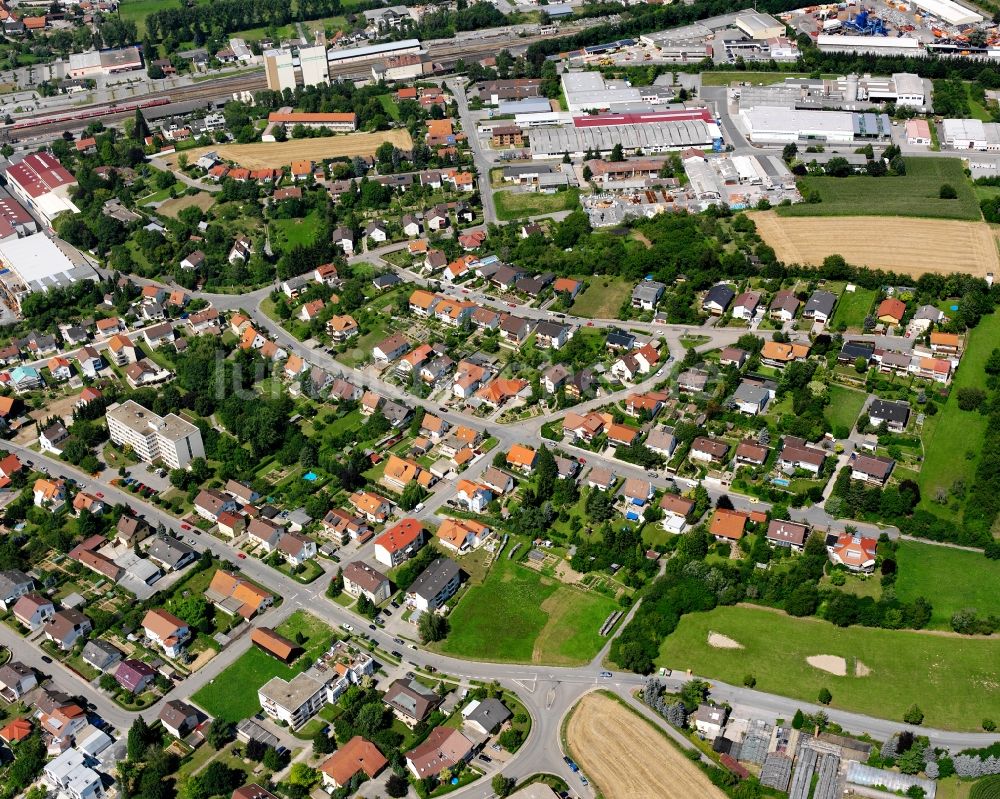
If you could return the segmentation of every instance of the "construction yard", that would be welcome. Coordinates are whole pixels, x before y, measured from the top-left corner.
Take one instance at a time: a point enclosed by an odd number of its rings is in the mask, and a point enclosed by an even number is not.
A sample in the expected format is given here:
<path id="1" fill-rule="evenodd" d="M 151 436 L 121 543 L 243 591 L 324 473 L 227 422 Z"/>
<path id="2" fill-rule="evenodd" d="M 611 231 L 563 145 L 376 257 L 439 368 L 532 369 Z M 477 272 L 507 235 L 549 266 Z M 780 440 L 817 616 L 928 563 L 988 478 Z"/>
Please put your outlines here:
<path id="1" fill-rule="evenodd" d="M 661 799 L 722 799 L 726 796 L 709 781 L 699 768 L 647 721 L 614 699 L 599 693 L 589 693 L 574 707 L 566 727 L 566 739 L 569 752 L 605 799 L 632 799 L 636 797 L 657 797 Z"/>
<path id="2" fill-rule="evenodd" d="M 765 242 L 774 249 L 779 260 L 790 263 L 819 265 L 828 255 L 839 254 L 853 265 L 889 270 L 917 277 L 925 273 L 949 274 L 958 271 L 982 277 L 1000 269 L 996 231 L 984 222 L 897 217 L 851 216 L 786 217 L 767 211 L 750 214 Z"/>
<path id="3" fill-rule="evenodd" d="M 373 156 L 380 145 L 387 141 L 404 150 L 411 150 L 413 143 L 408 131 L 403 128 L 373 133 L 355 133 L 319 138 L 291 139 L 286 142 L 217 145 L 183 150 L 191 164 L 207 152 L 215 152 L 224 160 L 231 161 L 249 169 L 279 168 L 301 160 L 321 161 L 325 159 L 359 156 Z M 177 168 L 177 154 L 163 160 L 171 168 Z"/>

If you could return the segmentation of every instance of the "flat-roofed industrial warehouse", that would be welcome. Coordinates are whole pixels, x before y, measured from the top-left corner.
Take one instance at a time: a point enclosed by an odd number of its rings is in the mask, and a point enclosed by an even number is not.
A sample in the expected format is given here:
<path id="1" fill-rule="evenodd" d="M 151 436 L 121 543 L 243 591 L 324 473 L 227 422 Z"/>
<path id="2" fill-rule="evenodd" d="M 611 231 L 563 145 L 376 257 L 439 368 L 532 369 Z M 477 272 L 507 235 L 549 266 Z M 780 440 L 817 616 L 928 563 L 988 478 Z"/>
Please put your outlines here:
<path id="1" fill-rule="evenodd" d="M 802 140 L 840 144 L 850 144 L 858 140 L 882 140 L 891 137 L 891 123 L 887 115 L 883 114 L 804 110 L 764 106 L 758 106 L 751 109 L 742 109 L 738 114 L 752 142 L 791 143 Z"/>
<path id="2" fill-rule="evenodd" d="M 549 128 L 541 127 L 531 130 L 530 145 L 533 158 L 547 158 L 560 157 L 567 152 L 572 156 L 582 156 L 587 150 L 605 152 L 610 152 L 618 142 L 627 153 L 639 149 L 646 153 L 683 149 L 689 147 L 711 147 L 720 137 L 717 126 L 708 124 L 701 120 L 645 124 L 631 124 L 603 127 L 567 128 Z"/>
<path id="3" fill-rule="evenodd" d="M 952 25 L 976 24 L 983 21 L 984 17 L 980 14 L 952 0 L 914 0 L 913 5 L 919 9 Z"/>
<path id="4" fill-rule="evenodd" d="M 334 48 L 327 51 L 327 58 L 331 67 L 344 64 L 409 53 L 417 53 L 421 50 L 419 39 L 406 39 L 398 41 L 350 48 Z"/>

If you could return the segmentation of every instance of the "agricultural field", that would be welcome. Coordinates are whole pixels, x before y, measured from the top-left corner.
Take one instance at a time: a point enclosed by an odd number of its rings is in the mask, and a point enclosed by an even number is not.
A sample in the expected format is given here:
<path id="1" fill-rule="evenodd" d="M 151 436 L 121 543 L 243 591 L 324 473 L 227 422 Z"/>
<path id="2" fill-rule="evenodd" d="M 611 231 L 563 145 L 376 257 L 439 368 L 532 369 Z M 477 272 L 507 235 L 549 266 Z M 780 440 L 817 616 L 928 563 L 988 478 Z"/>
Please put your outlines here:
<path id="1" fill-rule="evenodd" d="M 929 599 L 933 607 L 931 626 L 949 630 L 952 613 L 967 608 L 975 608 L 981 616 L 1000 615 L 1000 596 L 996 589 L 1000 582 L 1000 562 L 987 559 L 980 553 L 909 541 L 900 541 L 898 545 L 896 592 L 901 601 L 911 601 L 920 595 Z"/>
<path id="2" fill-rule="evenodd" d="M 838 254 L 853 265 L 889 270 L 917 277 L 925 273 L 947 274 L 961 272 L 983 277 L 1000 269 L 995 232 L 985 222 L 908 218 L 900 216 L 780 216 L 774 211 L 750 213 L 763 240 L 774 249 L 779 260 L 789 263 L 818 265 L 829 255 Z M 862 202 L 850 206 L 855 213 L 864 209 Z M 795 206 L 791 208 L 821 208 L 823 204 Z"/>
<path id="3" fill-rule="evenodd" d="M 865 393 L 853 390 L 837 385 L 829 385 L 830 403 L 824 408 L 824 415 L 834 429 L 840 426 L 852 431 L 867 397 Z"/>
<path id="4" fill-rule="evenodd" d="M 982 218 L 976 195 L 959 159 L 945 158 L 910 158 L 906 160 L 907 175 L 898 177 L 885 177 L 853 176 L 844 178 L 828 177 L 803 177 L 798 182 L 803 195 L 811 191 L 818 191 L 823 201 L 816 204 L 804 203 L 778 209 L 778 215 L 785 217 L 853 216 L 928 217 L 951 219 L 978 220 Z M 956 188 L 958 199 L 939 199 L 939 190 L 945 182 Z M 800 157 L 808 161 L 808 154 L 803 153 Z"/>
<path id="5" fill-rule="evenodd" d="M 550 194 L 520 191 L 500 191 L 494 192 L 494 201 L 496 205 L 497 215 L 500 220 L 505 221 L 555 213 L 576 208 L 579 204 L 579 191 L 573 187 L 569 189 Z"/>
<path id="6" fill-rule="evenodd" d="M 614 698 L 596 692 L 585 695 L 571 712 L 566 728 L 567 747 L 572 756 L 605 799 L 631 799 L 635 797 L 658 797 L 662 799 L 688 799 L 696 796 L 705 799 L 722 799 L 726 796 L 711 783 L 703 772 L 646 719 Z"/>
<path id="7" fill-rule="evenodd" d="M 451 632 L 436 648 L 443 653 L 472 659 L 505 662 L 543 663 L 551 665 L 581 665 L 593 658 L 607 640 L 597 634 L 606 619 L 618 606 L 611 597 L 570 587 L 502 557 L 496 561 L 482 584 L 471 586 L 450 616 Z"/>
<path id="8" fill-rule="evenodd" d="M 746 674 L 754 674 L 757 689 L 815 703 L 819 690 L 825 686 L 833 694 L 833 707 L 898 720 L 914 702 L 924 711 L 926 726 L 973 731 L 983 717 L 1000 717 L 1000 697 L 992 688 L 1000 679 L 1000 640 L 955 638 L 926 633 L 856 627 L 840 628 L 816 618 L 795 618 L 763 608 L 729 607 L 683 616 L 675 632 L 664 641 L 658 664 L 739 685 Z M 810 665 L 805 658 L 824 655 L 845 660 L 847 673 L 841 676 Z M 712 632 L 731 638 L 741 649 L 721 649 L 708 644 Z"/>
<path id="9" fill-rule="evenodd" d="M 207 152 L 214 151 L 224 160 L 232 161 L 251 169 L 280 168 L 298 160 L 321 161 L 325 159 L 354 156 L 373 156 L 380 145 L 388 141 L 403 150 L 411 150 L 413 143 L 411 137 L 404 128 L 374 133 L 356 133 L 317 138 L 291 139 L 283 143 L 226 144 L 209 147 L 194 148 L 185 151 L 191 164 Z M 172 157 L 165 160 L 170 167 L 176 166 L 171 161 Z"/>
<path id="10" fill-rule="evenodd" d="M 839 296 L 830 327 L 836 331 L 842 322 L 850 329 L 862 329 L 865 318 L 872 309 L 876 295 L 875 291 L 857 286 L 853 292 L 844 292 Z"/>
<path id="11" fill-rule="evenodd" d="M 572 315 L 590 318 L 616 318 L 621 305 L 630 297 L 633 286 L 631 282 L 613 277 L 594 276 L 585 290 L 578 295 L 572 307 Z"/>
<path id="12" fill-rule="evenodd" d="M 925 457 L 919 476 L 921 495 L 920 507 L 939 515 L 952 512 L 947 507 L 935 501 L 940 492 L 948 492 L 957 480 L 962 480 L 968 488 L 974 476 L 988 419 L 980 413 L 963 411 L 958 407 L 957 396 L 958 390 L 964 387 L 985 387 L 985 362 L 1000 339 L 1000 313 L 983 316 L 979 324 L 968 336 L 966 349 L 952 385 L 948 399 L 940 408 L 936 416 L 927 416 L 924 427 Z M 967 456 L 968 451 L 974 453 L 971 458 Z"/>

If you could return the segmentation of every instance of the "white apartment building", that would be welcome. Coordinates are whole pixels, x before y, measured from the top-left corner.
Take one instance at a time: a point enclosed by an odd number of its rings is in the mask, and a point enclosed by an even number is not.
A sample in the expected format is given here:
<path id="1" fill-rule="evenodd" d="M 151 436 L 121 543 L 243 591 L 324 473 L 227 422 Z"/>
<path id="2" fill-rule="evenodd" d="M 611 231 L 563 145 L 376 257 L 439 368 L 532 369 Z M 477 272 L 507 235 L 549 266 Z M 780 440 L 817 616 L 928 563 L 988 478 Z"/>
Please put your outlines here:
<path id="1" fill-rule="evenodd" d="M 327 688 L 325 684 L 303 673 L 295 676 L 290 682 L 275 676 L 258 690 L 258 697 L 261 707 L 266 714 L 275 720 L 286 722 L 293 730 L 301 727 L 327 703 Z"/>
<path id="2" fill-rule="evenodd" d="M 106 417 L 111 439 L 114 443 L 124 446 L 128 444 L 139 459 L 150 463 L 159 459 L 172 468 L 184 468 L 195 458 L 205 455 L 200 429 L 173 413 L 161 417 L 130 399 L 122 403 L 113 405 L 107 410 Z"/>

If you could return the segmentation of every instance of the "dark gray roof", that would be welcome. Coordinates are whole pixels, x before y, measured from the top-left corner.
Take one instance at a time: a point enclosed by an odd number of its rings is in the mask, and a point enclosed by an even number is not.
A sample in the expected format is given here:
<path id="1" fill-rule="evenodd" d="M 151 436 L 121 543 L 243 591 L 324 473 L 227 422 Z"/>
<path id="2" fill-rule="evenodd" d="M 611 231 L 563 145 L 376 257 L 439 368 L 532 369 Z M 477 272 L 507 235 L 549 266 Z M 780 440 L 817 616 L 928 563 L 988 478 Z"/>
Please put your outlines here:
<path id="1" fill-rule="evenodd" d="M 906 424 L 910 412 L 910 408 L 906 402 L 895 402 L 875 398 L 867 410 L 870 417 Z"/>
<path id="2" fill-rule="evenodd" d="M 488 698 L 481 701 L 478 705 L 465 719 L 469 722 L 474 722 L 490 733 L 513 716 L 512 713 L 499 699 Z"/>
<path id="3" fill-rule="evenodd" d="M 845 341 L 839 357 L 843 358 L 854 359 L 861 356 L 867 360 L 871 358 L 874 352 L 875 347 L 874 343 L 866 341 Z"/>
<path id="4" fill-rule="evenodd" d="M 711 303 L 717 304 L 725 310 L 735 297 L 735 293 L 731 287 L 725 284 L 717 284 L 710 289 L 706 295 L 703 305 L 707 305 Z"/>
<path id="5" fill-rule="evenodd" d="M 430 564 L 418 577 L 410 587 L 410 592 L 427 599 L 433 599 L 454 577 L 460 573 L 460 568 L 453 560 L 441 557 Z"/>
<path id="6" fill-rule="evenodd" d="M 20 571 L 11 569 L 0 572 L 0 600 L 10 596 L 21 586 L 26 585 L 32 585 L 32 578 Z"/>
<path id="7" fill-rule="evenodd" d="M 803 315 L 807 317 L 814 316 L 817 312 L 828 317 L 832 314 L 837 299 L 836 295 L 824 290 L 817 290 L 809 298 L 803 310 Z"/>
<path id="8" fill-rule="evenodd" d="M 148 553 L 150 557 L 172 568 L 177 568 L 185 559 L 194 555 L 196 551 L 183 542 L 170 538 L 157 536 L 149 548 Z"/>

